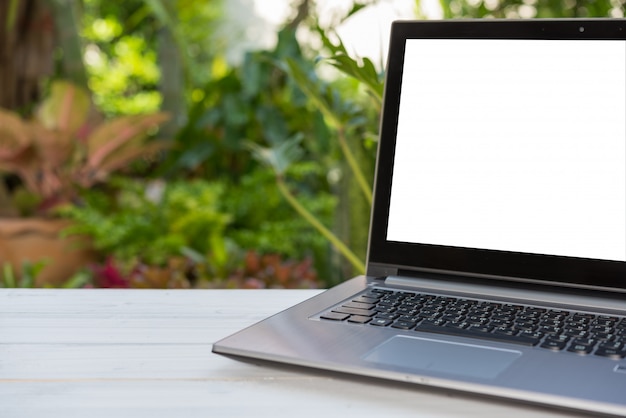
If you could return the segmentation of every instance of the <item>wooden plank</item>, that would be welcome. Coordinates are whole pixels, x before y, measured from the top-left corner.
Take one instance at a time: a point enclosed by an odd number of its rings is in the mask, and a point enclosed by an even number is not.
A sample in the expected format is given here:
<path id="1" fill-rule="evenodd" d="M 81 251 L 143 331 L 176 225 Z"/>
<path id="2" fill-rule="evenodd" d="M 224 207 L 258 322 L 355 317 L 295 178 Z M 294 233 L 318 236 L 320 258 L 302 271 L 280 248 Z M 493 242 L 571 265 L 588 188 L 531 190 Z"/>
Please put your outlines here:
<path id="1" fill-rule="evenodd" d="M 0 289 L 0 344 L 51 343 L 109 343 L 117 341 L 127 343 L 211 343 L 320 292 L 316 290 L 307 291 L 289 290 L 246 291 L 238 290 L 108 290 L 104 289 L 58 290 L 48 290 Z"/>
<path id="2" fill-rule="evenodd" d="M 135 314 L 148 313 L 171 317 L 171 315 L 194 315 L 200 313 L 211 314 L 217 312 L 229 315 L 247 315 L 262 310 L 275 313 L 319 293 L 320 290 L 175 290 L 100 289 L 0 289 L 0 317 L 22 313 L 44 313 L 54 315 L 70 314 L 79 312 L 83 315 L 94 315 L 113 314 L 122 312 Z"/>

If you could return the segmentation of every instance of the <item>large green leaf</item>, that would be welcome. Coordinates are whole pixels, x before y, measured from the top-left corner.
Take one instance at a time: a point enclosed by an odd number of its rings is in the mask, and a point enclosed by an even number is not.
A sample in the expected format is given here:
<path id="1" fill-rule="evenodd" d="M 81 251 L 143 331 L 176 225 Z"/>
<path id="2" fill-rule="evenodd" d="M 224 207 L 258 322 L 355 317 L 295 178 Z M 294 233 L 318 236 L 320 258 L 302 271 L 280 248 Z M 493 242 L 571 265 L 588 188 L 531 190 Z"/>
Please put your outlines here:
<path id="1" fill-rule="evenodd" d="M 370 59 L 366 57 L 359 60 L 350 57 L 345 46 L 340 38 L 335 42 L 331 41 L 329 37 L 321 27 L 317 26 L 316 29 L 322 40 L 324 46 L 329 49 L 332 55 L 323 59 L 343 73 L 357 80 L 363 84 L 376 100 L 379 107 L 382 102 L 383 88 L 382 75 L 378 73 L 374 65 Z"/>

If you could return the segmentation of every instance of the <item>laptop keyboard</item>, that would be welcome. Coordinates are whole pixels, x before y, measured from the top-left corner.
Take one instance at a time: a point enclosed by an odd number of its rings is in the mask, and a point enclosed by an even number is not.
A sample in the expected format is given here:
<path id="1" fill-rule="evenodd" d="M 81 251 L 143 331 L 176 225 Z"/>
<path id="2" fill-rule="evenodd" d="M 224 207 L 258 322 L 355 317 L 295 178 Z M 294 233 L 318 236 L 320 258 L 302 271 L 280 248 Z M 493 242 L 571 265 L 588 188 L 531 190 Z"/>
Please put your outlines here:
<path id="1" fill-rule="evenodd" d="M 467 337 L 539 347 L 547 350 L 568 352 L 584 355 L 594 355 L 619 359 L 626 357 L 626 317 L 621 316 L 605 315 L 524 305 L 499 303 L 475 299 L 449 297 L 427 294 L 373 288 L 359 294 L 351 300 L 339 305 L 320 315 L 320 319 L 345 322 L 367 326 L 386 327 L 409 331 L 422 331 L 432 333 Z"/>

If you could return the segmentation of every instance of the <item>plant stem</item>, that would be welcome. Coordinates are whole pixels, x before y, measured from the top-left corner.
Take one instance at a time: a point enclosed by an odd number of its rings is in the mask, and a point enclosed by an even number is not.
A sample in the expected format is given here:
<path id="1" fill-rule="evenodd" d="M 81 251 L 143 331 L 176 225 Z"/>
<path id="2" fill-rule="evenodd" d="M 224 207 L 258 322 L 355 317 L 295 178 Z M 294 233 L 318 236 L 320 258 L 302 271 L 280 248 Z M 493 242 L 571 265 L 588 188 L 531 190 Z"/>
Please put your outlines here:
<path id="1" fill-rule="evenodd" d="M 354 155 L 348 146 L 346 138 L 344 129 L 340 127 L 337 131 L 338 133 L 338 138 L 340 146 L 349 166 L 355 177 L 359 186 L 368 202 L 371 206 L 373 200 L 372 196 L 372 192 L 370 187 L 363 173 L 358 164 Z"/>
<path id="2" fill-rule="evenodd" d="M 340 239 L 327 228 L 310 212 L 300 203 L 290 191 L 284 181 L 280 176 L 277 176 L 277 184 L 280 191 L 283 196 L 294 209 L 332 244 L 353 266 L 362 275 L 365 271 L 365 267 L 363 261 L 358 258 Z"/>

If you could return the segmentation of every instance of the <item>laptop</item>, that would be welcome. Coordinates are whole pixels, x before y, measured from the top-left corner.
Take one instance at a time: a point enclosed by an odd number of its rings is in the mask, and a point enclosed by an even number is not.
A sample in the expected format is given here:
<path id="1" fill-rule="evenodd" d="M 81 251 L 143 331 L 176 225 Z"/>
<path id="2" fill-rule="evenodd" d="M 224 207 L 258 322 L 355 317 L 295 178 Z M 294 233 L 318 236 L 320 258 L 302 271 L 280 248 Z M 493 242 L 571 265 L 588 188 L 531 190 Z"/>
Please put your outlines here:
<path id="1" fill-rule="evenodd" d="M 366 275 L 354 278 L 214 344 L 214 353 L 404 382 L 602 414 L 626 416 L 626 19 L 584 20 L 492 20 L 400 21 L 392 23 L 371 218 Z"/>

